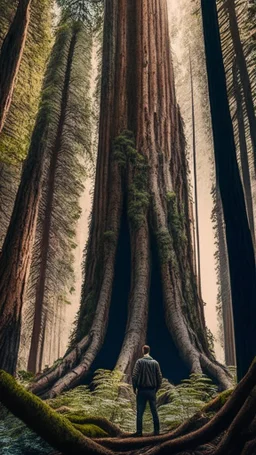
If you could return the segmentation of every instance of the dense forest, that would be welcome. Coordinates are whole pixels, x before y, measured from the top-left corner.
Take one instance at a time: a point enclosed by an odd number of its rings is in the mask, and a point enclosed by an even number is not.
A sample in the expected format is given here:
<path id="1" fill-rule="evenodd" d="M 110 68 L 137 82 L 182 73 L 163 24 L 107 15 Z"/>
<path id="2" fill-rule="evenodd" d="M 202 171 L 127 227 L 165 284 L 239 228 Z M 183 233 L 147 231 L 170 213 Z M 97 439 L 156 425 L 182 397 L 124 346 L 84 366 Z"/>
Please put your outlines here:
<path id="1" fill-rule="evenodd" d="M 256 278 L 255 274 L 256 150 L 256 2 L 248 0 L 0 0 L 0 411 L 0 452 L 8 455 L 115 454 L 252 455 L 256 453 Z M 144 414 L 144 436 L 135 433 L 136 399 L 134 392 L 134 367 L 146 343 L 150 345 L 153 357 L 159 362 L 164 380 L 156 395 L 161 432 L 153 436 L 149 408 Z"/>

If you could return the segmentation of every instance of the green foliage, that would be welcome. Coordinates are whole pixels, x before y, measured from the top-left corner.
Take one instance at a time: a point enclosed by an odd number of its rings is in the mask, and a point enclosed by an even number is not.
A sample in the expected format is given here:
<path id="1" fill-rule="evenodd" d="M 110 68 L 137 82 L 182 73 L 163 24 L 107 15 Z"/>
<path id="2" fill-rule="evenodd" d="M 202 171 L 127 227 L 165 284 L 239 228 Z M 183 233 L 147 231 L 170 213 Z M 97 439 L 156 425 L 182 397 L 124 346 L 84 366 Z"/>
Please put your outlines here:
<path id="1" fill-rule="evenodd" d="M 103 11 L 103 4 L 104 4 L 103 0 L 57 0 L 57 4 L 64 9 L 67 13 L 72 19 L 78 21 L 82 21 L 86 25 L 92 28 L 92 27 L 97 28 L 101 25 L 102 21 Z"/>
<path id="2" fill-rule="evenodd" d="M 156 234 L 157 241 L 159 254 L 161 263 L 168 263 L 172 256 L 172 240 L 169 231 L 166 229 L 161 229 L 163 230 L 159 230 Z"/>
<path id="3" fill-rule="evenodd" d="M 173 236 L 174 241 L 180 251 L 185 247 L 187 243 L 187 239 L 185 231 L 185 224 L 184 226 L 185 218 L 184 209 L 180 210 L 178 209 L 177 198 L 175 192 L 168 192 L 166 196 L 168 207 L 168 224 Z"/>
<path id="4" fill-rule="evenodd" d="M 115 243 L 116 239 L 116 235 L 114 231 L 108 230 L 110 231 L 105 231 L 103 235 L 104 237 L 104 242 L 106 242 Z"/>
<path id="5" fill-rule="evenodd" d="M 74 421 L 74 417 L 86 417 L 95 416 L 105 418 L 118 425 L 125 431 L 134 431 L 135 417 L 135 398 L 132 387 L 122 381 L 123 374 L 116 370 L 112 371 L 106 370 L 99 370 L 95 373 L 92 385 L 92 392 L 89 386 L 81 386 L 49 401 L 50 405 L 55 409 L 59 409 L 66 408 L 65 415 Z"/>
<path id="6" fill-rule="evenodd" d="M 48 401 L 48 405 L 71 422 L 75 428 L 90 437 L 105 436 L 108 431 L 103 423 L 102 428 L 93 422 L 95 417 L 105 419 L 118 426 L 124 431 L 135 432 L 136 410 L 135 396 L 131 386 L 123 382 L 123 375 L 117 370 L 112 371 L 106 370 L 98 370 L 95 374 L 91 386 L 80 386 Z M 183 381 L 177 386 L 172 385 L 165 378 L 157 395 L 158 407 L 161 427 L 161 431 L 167 431 L 182 423 L 198 411 L 203 409 L 207 403 L 217 396 L 217 387 L 204 375 L 192 374 L 190 378 Z M 49 452 L 49 446 L 45 443 L 16 418 L 8 414 L 6 418 L 0 422 L 0 438 L 7 455 L 27 455 L 35 453 L 44 455 Z M 148 405 L 144 417 L 143 426 L 145 433 L 152 431 L 152 418 Z M 212 412 L 217 411 L 226 401 L 230 395 L 230 390 L 222 393 L 218 409 L 213 407 Z M 42 401 L 35 397 L 40 402 Z"/>
<path id="7" fill-rule="evenodd" d="M 84 188 L 84 182 L 93 163 L 93 157 L 91 151 L 91 112 L 90 89 L 92 45 L 92 38 L 85 26 L 62 17 L 56 32 L 56 39 L 47 71 L 46 77 L 47 83 L 43 90 L 42 101 L 44 110 L 41 114 L 48 123 L 48 131 L 46 142 L 48 160 L 45 173 L 44 189 L 39 209 L 39 215 L 28 288 L 28 299 L 30 303 L 25 316 L 27 334 L 31 330 L 36 292 L 36 285 L 40 271 L 42 240 L 42 235 L 45 223 L 49 214 L 45 214 L 46 201 L 48 196 L 49 171 L 49 161 L 55 146 L 62 103 L 62 93 L 71 41 L 74 35 L 76 40 L 71 66 L 71 72 L 66 113 L 64 121 L 62 135 L 58 138 L 61 143 L 57 158 L 57 165 L 55 171 L 53 202 L 50 229 L 50 241 L 47 258 L 46 279 L 44 294 L 44 315 L 48 310 L 47 327 L 46 334 L 52 336 L 52 343 L 47 343 L 51 348 L 51 352 L 44 352 L 44 363 L 46 355 L 51 363 L 57 356 L 56 336 L 61 336 L 55 333 L 53 329 L 62 325 L 54 321 L 59 321 L 62 317 L 63 304 L 69 303 L 74 289 L 75 278 L 74 273 L 75 250 L 77 246 L 76 237 L 77 223 L 81 215 L 80 198 Z M 84 321 L 86 327 L 90 316 Z"/>
<path id="8" fill-rule="evenodd" d="M 52 42 L 51 23 L 51 12 L 52 0 L 35 0 L 31 6 L 31 15 L 27 39 L 13 95 L 12 102 L 5 126 L 1 134 L 0 143 L 0 161 L 15 165 L 24 160 L 27 154 L 34 125 L 38 109 L 43 78 L 46 63 L 50 50 Z M 1 19 L 0 28 L 2 23 L 5 32 L 9 26 L 11 18 L 16 7 L 12 2 L 0 1 L 0 17 L 1 15 L 1 7 L 4 3 Z"/>
<path id="9" fill-rule="evenodd" d="M 122 382 L 122 374 L 118 371 L 98 370 L 95 374 L 92 386 L 92 391 L 89 386 L 81 386 L 62 395 L 50 401 L 51 406 L 63 413 L 73 422 L 82 424 L 85 418 L 92 416 L 103 417 L 118 425 L 124 431 L 135 432 L 136 412 L 135 396 L 131 386 Z M 158 407 L 162 431 L 175 427 L 204 407 L 207 402 L 217 395 L 217 388 L 210 379 L 203 375 L 192 374 L 189 379 L 182 381 L 180 385 L 175 386 L 171 384 L 165 379 L 157 395 L 158 404 L 163 402 L 166 404 L 159 404 Z M 149 407 L 145 411 L 143 428 L 145 432 L 152 432 L 152 419 Z"/>
<path id="10" fill-rule="evenodd" d="M 136 151 L 135 147 L 134 136 L 132 132 L 125 130 L 114 140 L 113 145 L 113 159 L 118 162 L 121 167 L 126 168 L 127 164 L 127 159 L 128 153 L 132 156 L 136 155 Z"/>
<path id="11" fill-rule="evenodd" d="M 214 343 L 216 341 L 214 336 L 210 329 L 207 326 L 206 329 L 206 333 L 207 337 L 208 345 L 210 351 L 213 355 L 215 358 L 215 354 Z"/>
<path id="12" fill-rule="evenodd" d="M 85 301 L 85 304 L 86 312 L 81 324 L 80 325 L 77 329 L 76 337 L 80 338 L 80 339 L 88 334 L 92 324 L 96 309 L 97 300 L 96 297 L 96 293 L 95 291 L 91 291 L 88 295 Z M 72 344 L 72 340 L 71 338 L 71 342 Z"/>
<path id="13" fill-rule="evenodd" d="M 136 150 L 133 132 L 125 130 L 114 140 L 113 149 L 113 157 L 118 163 L 121 168 L 125 169 L 130 168 L 132 175 L 132 182 L 129 186 L 128 191 L 128 217 L 132 227 L 135 230 L 139 229 L 145 221 L 147 211 L 150 201 L 150 195 L 148 191 L 148 167 L 147 158 Z"/>
<path id="14" fill-rule="evenodd" d="M 191 374 L 189 379 L 183 380 L 180 385 L 175 386 L 171 385 L 168 381 L 164 380 L 161 388 L 158 394 L 159 399 L 164 398 L 168 400 L 168 403 L 159 407 L 159 412 L 160 420 L 165 427 L 172 428 L 177 426 L 203 408 L 205 404 L 217 395 L 217 388 L 207 376 L 196 374 Z"/>

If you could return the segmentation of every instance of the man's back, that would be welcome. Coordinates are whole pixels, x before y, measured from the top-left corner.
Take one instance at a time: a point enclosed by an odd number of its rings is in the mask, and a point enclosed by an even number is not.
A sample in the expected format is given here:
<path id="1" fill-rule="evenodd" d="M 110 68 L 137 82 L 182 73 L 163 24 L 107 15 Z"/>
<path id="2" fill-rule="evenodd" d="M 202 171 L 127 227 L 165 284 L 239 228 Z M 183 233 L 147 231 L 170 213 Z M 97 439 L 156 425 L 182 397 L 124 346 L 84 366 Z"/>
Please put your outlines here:
<path id="1" fill-rule="evenodd" d="M 162 380 L 162 376 L 159 364 L 149 355 L 150 351 L 150 347 L 148 345 L 144 345 L 142 349 L 143 354 L 143 358 L 140 358 L 135 364 L 132 376 L 132 380 L 134 392 L 138 394 L 136 395 L 137 409 L 137 429 L 136 436 L 142 436 L 142 421 L 147 402 L 149 403 L 153 419 L 154 427 L 154 434 L 158 435 L 160 430 L 156 402 L 156 391 L 160 388 Z"/>
<path id="2" fill-rule="evenodd" d="M 132 378 L 133 386 L 134 389 L 152 388 L 158 390 L 161 385 L 162 379 L 160 368 L 158 362 L 148 355 L 147 355 L 142 358 L 138 359 L 135 365 Z"/>

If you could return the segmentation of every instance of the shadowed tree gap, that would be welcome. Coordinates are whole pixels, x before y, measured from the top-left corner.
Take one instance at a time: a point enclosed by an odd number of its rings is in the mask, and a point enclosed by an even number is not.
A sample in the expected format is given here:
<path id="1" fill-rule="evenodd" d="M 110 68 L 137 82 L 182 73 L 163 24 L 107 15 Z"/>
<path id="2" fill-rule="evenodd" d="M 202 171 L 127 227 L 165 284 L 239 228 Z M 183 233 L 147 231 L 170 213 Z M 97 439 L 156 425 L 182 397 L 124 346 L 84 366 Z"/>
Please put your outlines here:
<path id="1" fill-rule="evenodd" d="M 126 203 L 124 203 L 123 214 L 122 214 L 119 238 L 116 256 L 114 278 L 109 316 L 109 321 L 105 340 L 103 346 L 92 365 L 91 371 L 94 372 L 100 368 L 113 370 L 115 366 L 121 349 L 127 320 L 127 313 L 131 275 L 131 260 L 130 237 L 128 220 L 126 214 Z"/>
<path id="2" fill-rule="evenodd" d="M 181 358 L 170 333 L 166 325 L 164 310 L 164 304 L 159 263 L 156 240 L 152 234 L 151 239 L 151 281 L 150 288 L 149 311 L 147 342 L 151 347 L 151 354 L 160 364 L 161 369 L 163 376 L 173 383 L 178 384 L 183 379 L 188 377 L 190 373 L 189 369 Z"/>

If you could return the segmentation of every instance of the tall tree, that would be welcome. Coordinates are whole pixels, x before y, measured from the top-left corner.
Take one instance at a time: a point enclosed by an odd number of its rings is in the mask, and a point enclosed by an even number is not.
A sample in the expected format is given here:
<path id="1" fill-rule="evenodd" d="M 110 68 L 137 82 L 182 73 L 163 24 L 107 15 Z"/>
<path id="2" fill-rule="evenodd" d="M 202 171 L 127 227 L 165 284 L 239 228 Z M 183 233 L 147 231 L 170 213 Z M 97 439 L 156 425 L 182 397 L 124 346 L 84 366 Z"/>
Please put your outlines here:
<path id="1" fill-rule="evenodd" d="M 234 63 L 233 70 L 233 77 L 234 95 L 236 103 L 236 114 L 238 133 L 240 158 L 242 175 L 242 179 L 244 190 L 245 195 L 248 218 L 249 224 L 254 245 L 255 245 L 255 237 L 254 214 L 253 205 L 252 188 L 251 183 L 249 162 L 247 146 L 246 139 L 246 133 L 244 117 L 243 106 L 243 98 L 241 88 L 241 84 L 239 84 L 238 73 L 238 69 L 235 61 Z"/>
<path id="2" fill-rule="evenodd" d="M 241 42 L 239 29 L 237 20 L 235 4 L 235 0 L 229 0 L 225 2 L 225 8 L 227 12 L 229 21 L 231 35 L 234 49 L 236 57 L 237 66 L 240 74 L 241 85 L 243 89 L 244 98 L 248 119 L 251 139 L 253 148 L 254 160 L 254 167 L 256 171 L 256 118 L 254 102 L 252 91 L 251 83 L 247 67 L 246 59 L 244 53 L 243 47 Z"/>
<path id="3" fill-rule="evenodd" d="M 21 314 L 24 297 L 24 293 L 28 275 L 38 213 L 38 209 L 42 187 L 43 174 L 46 158 L 46 139 L 51 133 L 51 118 L 56 107 L 52 99 L 52 92 L 59 89 L 56 85 L 56 79 L 50 75 L 55 70 L 54 59 L 60 59 L 58 52 L 53 52 L 45 79 L 40 107 L 27 158 L 22 171 L 21 181 L 16 198 L 12 215 L 0 258 L 0 332 L 0 366 L 11 373 L 15 373 L 20 338 Z"/>
<path id="4" fill-rule="evenodd" d="M 5 121 L 11 102 L 15 83 L 19 69 L 27 36 L 28 26 L 29 25 L 31 0 L 19 0 L 15 16 L 3 42 L 0 53 L 0 132 L 2 131 Z"/>
<path id="5" fill-rule="evenodd" d="M 86 27 L 78 23 L 69 20 L 62 23 L 57 35 L 57 41 L 60 41 L 59 48 L 66 58 L 61 62 L 56 60 L 56 70 L 59 74 L 59 90 L 66 98 L 65 102 L 60 100 L 54 136 L 49 139 L 48 147 L 51 155 L 49 166 L 46 172 L 38 226 L 38 231 L 33 255 L 31 273 L 31 282 L 28 299 L 34 308 L 34 317 L 28 367 L 29 371 L 36 372 L 39 349 L 40 334 L 42 329 L 43 314 L 51 304 L 54 308 L 54 299 L 60 300 L 60 294 L 68 294 L 74 280 L 72 266 L 73 261 L 72 252 L 76 246 L 74 240 L 76 223 L 80 215 L 79 198 L 83 188 L 82 181 L 85 177 L 85 168 L 80 164 L 90 153 L 90 112 L 88 98 L 88 94 L 90 86 L 91 50 L 91 38 Z M 70 77 L 65 80 L 66 69 L 70 65 Z"/>
<path id="6" fill-rule="evenodd" d="M 49 56 L 50 48 L 52 44 L 52 25 L 51 0 L 40 1 L 34 0 L 32 4 L 30 13 L 31 19 L 29 23 L 26 44 L 12 98 L 12 102 L 9 111 L 5 124 L 0 136 L 0 173 L 1 177 L 0 190 L 0 216 L 1 220 L 0 229 L 0 248 L 2 247 L 10 220 L 17 191 L 19 185 L 22 165 L 27 153 L 37 113 L 46 61 Z M 15 11 L 15 4 L 4 0 L 0 0 L 0 42 L 1 44 L 10 24 L 12 15 Z"/>
<path id="7" fill-rule="evenodd" d="M 232 123 L 228 102 L 224 67 L 222 55 L 217 13 L 215 0 L 201 0 L 204 31 L 206 57 L 213 132 L 217 182 L 219 186 L 222 200 L 226 231 L 226 236 L 228 249 L 235 334 L 238 380 L 242 378 L 248 369 L 256 353 L 255 337 L 256 323 L 256 284 L 254 251 L 247 217 L 243 190 L 236 158 L 236 153 Z"/>
<path id="8" fill-rule="evenodd" d="M 91 367 L 102 364 L 107 352 L 112 355 L 107 366 L 116 366 L 129 379 L 134 362 L 140 354 L 140 350 L 147 337 L 154 339 L 152 348 L 157 352 L 157 341 L 166 333 L 166 349 L 170 348 L 170 357 L 163 356 L 161 360 L 162 367 L 169 375 L 174 369 L 174 359 L 183 359 L 179 366 L 181 375 L 192 372 L 207 372 L 216 378 L 222 387 L 227 387 L 229 382 L 226 372 L 214 359 L 208 349 L 203 311 L 197 292 L 193 270 L 193 260 L 191 252 L 191 233 L 189 223 L 189 205 L 186 156 L 182 122 L 175 96 L 174 81 L 170 50 L 167 8 L 166 1 L 106 0 L 105 5 L 105 15 L 99 148 L 91 226 L 85 264 L 85 277 L 77 323 L 72 345 L 59 365 L 50 369 L 31 388 L 36 393 L 52 396 L 78 384 L 86 375 Z M 151 264 L 160 270 L 158 277 L 151 270 Z M 157 300 L 152 293 L 158 288 Z M 153 315 L 159 320 L 158 333 L 156 322 Z M 161 356 L 162 346 L 158 352 Z"/>
<path id="9" fill-rule="evenodd" d="M 212 219 L 215 230 L 215 240 L 216 250 L 215 254 L 216 262 L 216 267 L 219 289 L 217 307 L 218 314 L 220 318 L 223 338 L 223 345 L 226 365 L 231 366 L 236 365 L 234 329 L 232 306 L 230 280 L 228 258 L 227 248 L 225 234 L 225 230 L 222 206 L 219 188 L 215 187 L 212 191 L 214 206 L 212 214 Z"/>
<path id="10" fill-rule="evenodd" d="M 195 212 L 196 226 L 195 230 L 196 234 L 197 256 L 197 270 L 198 290 L 200 298 L 202 299 L 201 273 L 200 248 L 199 222 L 198 198 L 197 172 L 197 165 L 196 142 L 196 131 L 195 116 L 194 93 L 193 77 L 191 57 L 190 58 L 190 66 L 191 88 L 191 99 L 192 121 L 192 136 L 193 158 L 193 163 L 194 185 L 194 190 Z"/>

